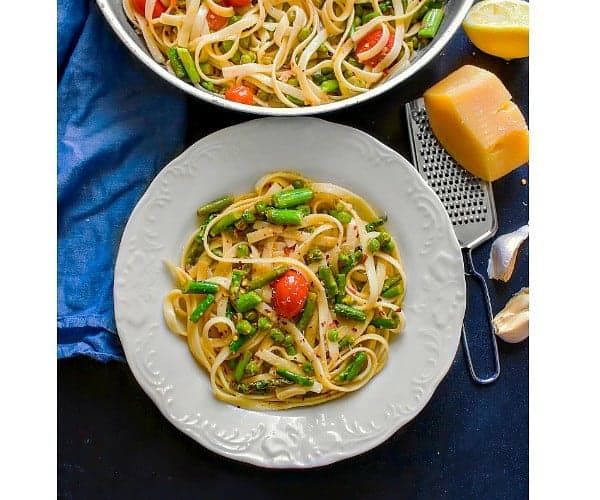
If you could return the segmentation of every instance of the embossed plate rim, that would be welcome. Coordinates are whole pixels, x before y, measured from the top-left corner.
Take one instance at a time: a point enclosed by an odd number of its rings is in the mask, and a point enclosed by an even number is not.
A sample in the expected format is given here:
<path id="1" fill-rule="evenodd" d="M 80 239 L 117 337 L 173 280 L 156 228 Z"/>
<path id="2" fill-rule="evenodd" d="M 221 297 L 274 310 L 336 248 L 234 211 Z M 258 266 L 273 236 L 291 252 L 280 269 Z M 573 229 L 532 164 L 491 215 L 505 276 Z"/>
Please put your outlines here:
<path id="1" fill-rule="evenodd" d="M 381 444 L 422 410 L 449 369 L 458 348 L 465 307 L 465 286 L 461 251 L 449 219 L 439 199 L 407 160 L 391 149 L 362 131 L 316 118 L 271 118 L 257 119 L 220 130 L 196 142 L 164 168 L 152 182 L 132 212 L 122 237 L 115 268 L 114 298 L 117 327 L 129 366 L 139 384 L 171 424 L 210 450 L 228 458 L 267 468 L 301 468 L 322 466 L 358 455 Z M 166 330 L 160 312 L 166 272 L 160 258 L 176 258 L 173 242 L 164 239 L 164 233 L 179 234 L 179 225 L 191 224 L 193 219 L 172 225 L 168 205 L 195 204 L 189 197 L 198 181 L 199 171 L 216 185 L 233 174 L 253 182 L 266 171 L 295 168 L 313 177 L 346 185 L 382 209 L 394 207 L 406 217 L 390 215 L 390 228 L 397 236 L 403 257 L 411 263 L 406 304 L 407 332 L 391 343 L 390 359 L 382 372 L 359 392 L 338 400 L 309 408 L 279 412 L 256 412 L 236 408 L 216 400 L 208 387 L 208 377 L 194 363 L 184 342 Z M 385 206 L 381 206 L 366 194 L 377 186 L 386 188 L 379 194 Z M 311 148 L 302 148 L 298 137 L 311 144 Z M 331 164 L 346 162 L 344 172 Z M 270 147 L 270 155 L 263 156 L 261 147 Z M 365 184 L 365 174 L 374 180 Z M 203 197 L 212 194 L 207 187 Z"/>

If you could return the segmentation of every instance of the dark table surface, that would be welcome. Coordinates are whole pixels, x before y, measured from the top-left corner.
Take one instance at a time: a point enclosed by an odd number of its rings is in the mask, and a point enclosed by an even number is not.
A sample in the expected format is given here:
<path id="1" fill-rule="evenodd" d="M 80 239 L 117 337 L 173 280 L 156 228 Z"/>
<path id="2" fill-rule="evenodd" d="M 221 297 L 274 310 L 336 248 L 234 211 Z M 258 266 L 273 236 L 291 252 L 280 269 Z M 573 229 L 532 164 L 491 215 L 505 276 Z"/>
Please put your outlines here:
<path id="1" fill-rule="evenodd" d="M 515 345 L 498 341 L 502 371 L 499 380 L 490 386 L 479 386 L 470 380 L 461 347 L 448 373 L 423 411 L 382 445 L 361 456 L 318 469 L 283 471 L 266 470 L 227 460 L 207 450 L 169 424 L 139 386 L 126 364 L 114 362 L 103 364 L 82 357 L 58 362 L 58 492 L 62 498 L 243 498 L 410 498 L 511 499 L 528 497 L 528 340 Z M 447 47 L 423 71 L 385 95 L 350 110 L 319 116 L 327 120 L 349 125 L 365 131 L 410 159 L 410 148 L 403 104 L 421 95 L 429 86 L 464 64 L 473 64 L 492 71 L 502 80 L 528 120 L 529 67 L 527 59 L 508 62 L 478 52 L 460 29 Z M 528 223 L 528 166 L 523 166 L 493 184 L 499 223 L 498 236 Z M 188 145 L 212 132 L 256 117 L 230 112 L 189 98 Z M 487 327 L 475 287 L 470 287 L 467 326 L 474 332 L 475 356 L 480 371 L 492 370 L 489 346 L 485 341 Z M 493 309 L 496 313 L 515 292 L 528 285 L 528 243 L 523 244 L 512 279 L 507 283 L 488 280 Z M 474 251 L 475 266 L 485 275 L 491 240 Z"/>

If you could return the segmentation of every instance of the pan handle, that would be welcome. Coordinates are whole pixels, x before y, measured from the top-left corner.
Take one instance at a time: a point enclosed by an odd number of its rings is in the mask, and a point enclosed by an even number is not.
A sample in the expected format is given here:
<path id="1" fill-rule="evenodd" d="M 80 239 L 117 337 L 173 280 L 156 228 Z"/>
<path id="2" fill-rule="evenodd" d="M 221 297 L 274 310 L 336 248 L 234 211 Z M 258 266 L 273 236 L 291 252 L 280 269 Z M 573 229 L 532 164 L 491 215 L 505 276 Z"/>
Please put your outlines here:
<path id="1" fill-rule="evenodd" d="M 462 341 L 468 367 L 472 378 L 476 383 L 484 385 L 490 384 L 497 380 L 500 374 L 500 365 L 498 349 L 496 340 L 495 329 L 493 325 L 493 316 L 490 298 L 486 282 L 482 275 L 475 269 L 472 257 L 472 250 L 468 248 L 463 250 L 463 259 L 465 266 L 465 276 L 469 276 L 475 279 L 479 284 L 484 296 L 491 340 L 494 358 L 495 368 L 494 373 L 487 377 L 480 377 L 476 372 L 473 363 L 466 330 L 464 322 L 462 328 Z"/>

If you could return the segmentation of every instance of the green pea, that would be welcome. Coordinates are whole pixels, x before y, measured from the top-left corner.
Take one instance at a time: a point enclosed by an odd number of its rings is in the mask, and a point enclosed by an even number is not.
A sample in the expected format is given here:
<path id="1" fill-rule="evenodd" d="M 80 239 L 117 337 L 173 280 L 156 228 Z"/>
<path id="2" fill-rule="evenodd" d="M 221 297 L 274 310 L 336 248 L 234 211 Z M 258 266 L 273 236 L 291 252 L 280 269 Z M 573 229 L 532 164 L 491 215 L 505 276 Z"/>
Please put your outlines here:
<path id="1" fill-rule="evenodd" d="M 215 85 L 212 82 L 204 81 L 202 83 L 201 81 L 201 86 L 207 90 L 214 92 L 216 91 Z"/>
<path id="2" fill-rule="evenodd" d="M 233 46 L 234 42 L 231 40 L 223 40 L 225 41 L 221 42 L 220 46 L 223 53 L 229 52 Z"/>
<path id="3" fill-rule="evenodd" d="M 287 98 L 294 104 L 298 106 L 302 106 L 304 105 L 304 101 L 302 101 L 292 96 L 286 95 Z"/>
<path id="4" fill-rule="evenodd" d="M 240 59 L 240 63 L 243 64 L 249 64 L 253 62 L 254 60 L 254 58 L 247 54 L 243 54 Z"/>
<path id="5" fill-rule="evenodd" d="M 240 47 L 246 50 L 248 50 L 250 46 L 250 37 L 245 37 L 241 39 L 240 39 L 239 43 Z"/>
<path id="6" fill-rule="evenodd" d="M 301 42 L 308 38 L 309 37 L 311 33 L 311 29 L 306 27 L 303 27 L 298 34 L 298 40 Z"/>
<path id="7" fill-rule="evenodd" d="M 377 252 L 380 248 L 380 243 L 375 237 L 368 242 L 368 250 L 372 253 Z"/>
<path id="8" fill-rule="evenodd" d="M 325 76 L 320 72 L 317 72 L 312 75 L 313 82 L 320 86 L 325 80 Z"/>
<path id="9" fill-rule="evenodd" d="M 326 93 L 331 93 L 336 91 L 339 90 L 339 85 L 337 80 L 331 79 L 333 80 L 327 80 L 322 82 L 320 86 L 322 91 Z"/>
<path id="10" fill-rule="evenodd" d="M 250 249 L 247 243 L 240 243 L 236 249 L 236 256 L 241 257 L 248 257 L 250 254 Z"/>
<path id="11" fill-rule="evenodd" d="M 283 333 L 280 329 L 276 328 L 273 328 L 270 333 L 270 337 L 276 342 L 283 342 L 285 337 Z"/>
<path id="12" fill-rule="evenodd" d="M 236 15 L 229 17 L 227 24 L 230 25 L 231 25 L 238 21 L 242 18 L 242 16 Z"/>
<path id="13" fill-rule="evenodd" d="M 378 13 L 376 12 L 370 12 L 362 17 L 362 24 L 367 24 L 368 22 L 376 17 L 378 17 Z"/>
<path id="14" fill-rule="evenodd" d="M 238 49 L 236 52 L 230 59 L 234 64 L 240 64 L 241 60 L 242 54 Z"/>
<path id="15" fill-rule="evenodd" d="M 298 86 L 298 82 L 297 78 L 293 77 L 292 77 L 288 79 L 287 83 L 290 85 L 294 86 Z"/>

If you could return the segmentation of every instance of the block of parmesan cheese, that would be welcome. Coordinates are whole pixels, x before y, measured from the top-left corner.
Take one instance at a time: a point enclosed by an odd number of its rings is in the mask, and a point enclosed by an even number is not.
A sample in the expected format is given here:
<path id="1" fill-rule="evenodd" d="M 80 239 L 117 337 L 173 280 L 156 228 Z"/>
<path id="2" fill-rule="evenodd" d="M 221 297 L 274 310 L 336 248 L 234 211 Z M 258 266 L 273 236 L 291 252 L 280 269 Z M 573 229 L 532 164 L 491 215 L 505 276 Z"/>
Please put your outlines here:
<path id="1" fill-rule="evenodd" d="M 423 95 L 432 130 L 438 140 L 455 160 L 474 175 L 488 181 L 493 181 L 505 175 L 528 161 L 529 147 L 529 134 L 527 125 L 519 108 L 512 102 L 510 94 L 498 77 L 486 70 L 470 65 L 465 65 L 449 75 L 426 91 Z"/>

